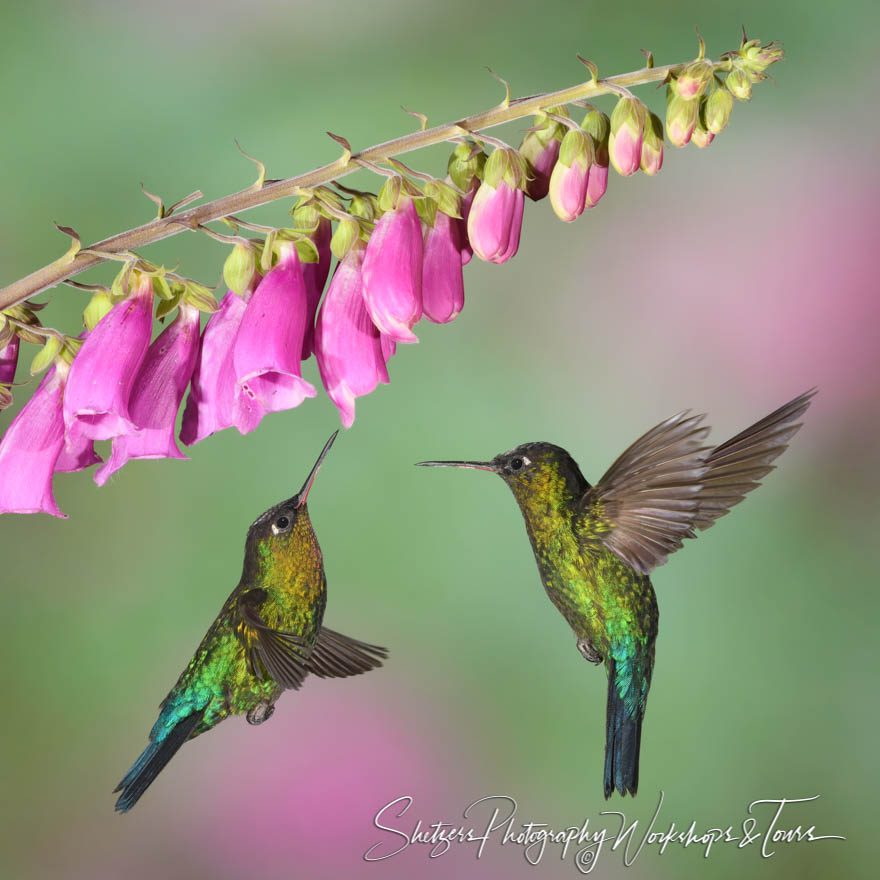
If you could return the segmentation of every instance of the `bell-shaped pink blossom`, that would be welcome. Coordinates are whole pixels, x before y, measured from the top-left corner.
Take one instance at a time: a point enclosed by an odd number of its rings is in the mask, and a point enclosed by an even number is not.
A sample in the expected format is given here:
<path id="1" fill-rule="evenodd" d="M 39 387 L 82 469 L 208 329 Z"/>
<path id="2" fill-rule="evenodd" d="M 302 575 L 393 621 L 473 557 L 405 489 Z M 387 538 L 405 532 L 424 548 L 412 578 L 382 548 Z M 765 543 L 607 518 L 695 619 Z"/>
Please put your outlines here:
<path id="1" fill-rule="evenodd" d="M 281 245 L 280 261 L 260 282 L 247 305 L 233 345 L 233 364 L 236 380 L 244 396 L 257 403 L 265 414 L 298 407 L 305 398 L 317 396 L 315 388 L 301 377 L 301 360 L 307 317 L 307 296 L 301 266 L 295 246 L 291 241 Z"/>
<path id="2" fill-rule="evenodd" d="M 306 360 L 312 354 L 316 312 L 329 274 L 332 255 L 330 244 L 333 231 L 331 221 L 327 218 L 322 216 L 317 219 L 317 225 L 311 239 L 317 250 L 319 258 L 317 262 L 302 262 L 302 270 L 307 298 L 307 320 L 302 353 L 302 360 Z"/>
<path id="3" fill-rule="evenodd" d="M 514 255 L 518 247 L 524 202 L 524 193 L 522 189 L 513 187 L 503 178 L 495 188 L 484 180 L 478 189 L 468 216 L 468 239 L 474 253 L 483 260 L 500 263 Z"/>
<path id="4" fill-rule="evenodd" d="M 11 385 L 14 381 L 18 358 L 20 341 L 18 335 L 13 335 L 6 345 L 0 349 L 0 384 Z"/>
<path id="5" fill-rule="evenodd" d="M 363 262 L 363 283 L 365 304 L 373 322 L 380 330 L 397 342 L 414 343 L 419 341 L 411 329 L 422 315 L 422 274 L 423 244 L 421 223 L 413 200 L 402 193 L 395 206 L 380 217 L 368 241 Z"/>
<path id="6" fill-rule="evenodd" d="M 187 445 L 192 445 L 225 428 L 236 427 L 242 435 L 256 429 L 264 413 L 260 405 L 243 394 L 236 380 L 232 356 L 234 342 L 252 292 L 246 289 L 244 297 L 229 291 L 221 302 L 219 310 L 211 315 L 203 332 L 180 431 L 180 440 Z"/>
<path id="7" fill-rule="evenodd" d="M 460 221 L 438 210 L 433 227 L 428 228 L 425 235 L 422 280 L 423 313 L 428 319 L 436 323 L 449 323 L 460 313 L 464 303 L 464 288 L 462 272 Z"/>
<path id="8" fill-rule="evenodd" d="M 132 385 L 149 346 L 152 323 L 153 288 L 150 276 L 140 276 L 133 294 L 112 308 L 87 336 L 70 369 L 63 405 L 63 412 L 68 446 L 72 447 L 82 437 L 99 440 L 107 439 L 137 430 L 131 420 L 128 405 Z"/>
<path id="9" fill-rule="evenodd" d="M 71 473 L 83 470 L 93 465 L 101 463 L 103 459 L 96 453 L 93 440 L 81 436 L 69 445 L 65 444 L 56 462 L 55 473 Z"/>
<path id="10" fill-rule="evenodd" d="M 52 490 L 52 479 L 58 459 L 64 445 L 64 421 L 62 405 L 65 384 L 68 377 L 68 366 L 63 364 L 53 370 L 35 391 L 8 428 L 0 442 L 0 513 L 30 513 L 43 512 L 60 517 L 65 517 L 55 502 Z"/>
<path id="11" fill-rule="evenodd" d="M 363 261 L 363 249 L 355 245 L 337 266 L 318 314 L 315 335 L 315 353 L 321 377 L 328 394 L 339 410 L 342 423 L 346 429 L 352 426 L 355 416 L 355 398 L 372 392 L 378 384 L 389 382 L 379 331 L 373 323 L 364 303 L 362 271 Z"/>
<path id="12" fill-rule="evenodd" d="M 96 473 L 94 479 L 99 486 L 131 459 L 185 458 L 178 448 L 175 438 L 175 424 L 179 406 L 191 378 L 198 353 L 200 314 L 197 308 L 183 301 L 179 304 L 177 316 L 151 345 L 134 382 L 129 403 L 129 411 L 133 422 L 140 429 L 136 434 L 121 435 L 113 439 L 111 456 Z"/>
<path id="13" fill-rule="evenodd" d="M 609 165 L 606 156 L 606 160 L 604 165 L 599 162 L 591 166 L 587 188 L 586 199 L 585 205 L 588 209 L 594 207 L 606 192 L 609 172 Z"/>

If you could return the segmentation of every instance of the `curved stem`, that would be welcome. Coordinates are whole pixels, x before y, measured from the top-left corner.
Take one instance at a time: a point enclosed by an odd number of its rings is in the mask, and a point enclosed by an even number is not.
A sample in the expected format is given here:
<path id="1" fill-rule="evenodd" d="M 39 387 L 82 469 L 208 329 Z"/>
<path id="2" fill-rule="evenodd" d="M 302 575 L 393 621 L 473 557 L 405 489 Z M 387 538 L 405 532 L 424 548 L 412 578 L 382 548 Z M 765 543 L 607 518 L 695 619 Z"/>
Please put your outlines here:
<path id="1" fill-rule="evenodd" d="M 10 307 L 105 261 L 187 230 L 198 230 L 201 225 L 259 205 L 299 194 L 303 190 L 336 180 L 358 170 L 364 162 L 380 162 L 388 158 L 461 137 L 463 130 L 476 132 L 528 116 L 544 109 L 610 93 L 623 88 L 664 81 L 668 73 L 680 70 L 685 65 L 676 64 L 653 68 L 647 68 L 606 78 L 599 82 L 591 81 L 553 92 L 517 99 L 458 121 L 414 132 L 365 149 L 303 174 L 243 190 L 168 217 L 159 217 L 148 223 L 110 237 L 82 250 L 71 259 L 59 259 L 0 290 L 0 310 Z M 728 71 L 731 65 L 729 59 L 715 63 L 715 71 Z"/>

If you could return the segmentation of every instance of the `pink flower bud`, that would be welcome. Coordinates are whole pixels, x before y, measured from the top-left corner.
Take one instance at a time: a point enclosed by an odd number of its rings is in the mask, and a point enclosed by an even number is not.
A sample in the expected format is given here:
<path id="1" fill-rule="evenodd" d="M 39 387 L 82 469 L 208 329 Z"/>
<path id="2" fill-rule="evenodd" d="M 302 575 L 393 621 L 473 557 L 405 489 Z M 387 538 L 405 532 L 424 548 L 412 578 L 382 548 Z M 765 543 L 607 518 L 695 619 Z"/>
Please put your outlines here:
<path id="1" fill-rule="evenodd" d="M 281 244 L 280 261 L 260 282 L 246 307 L 233 347 L 233 365 L 237 382 L 244 396 L 257 403 L 265 414 L 298 407 L 305 398 L 317 396 L 314 387 L 301 377 L 300 365 L 307 318 L 307 296 L 301 267 L 295 246 L 291 241 Z"/>
<path id="2" fill-rule="evenodd" d="M 685 99 L 697 98 L 706 88 L 711 81 L 714 73 L 714 68 L 711 63 L 703 59 L 692 62 L 684 67 L 677 77 L 672 81 L 678 94 Z"/>
<path id="3" fill-rule="evenodd" d="M 52 479 L 57 461 L 64 445 L 64 418 L 62 408 L 62 397 L 68 376 L 68 366 L 60 362 L 40 385 L 12 422 L 0 442 L 0 513 L 31 513 L 42 512 L 64 518 L 55 501 L 52 490 Z"/>
<path id="4" fill-rule="evenodd" d="M 582 123 L 582 128 L 592 137 L 594 148 L 594 160 L 590 172 L 585 203 L 587 208 L 593 208 L 606 192 L 609 168 L 609 155 L 608 148 L 610 129 L 610 121 L 606 115 L 592 108 L 585 117 Z"/>
<path id="5" fill-rule="evenodd" d="M 425 235 L 422 280 L 423 312 L 428 319 L 436 323 L 449 323 L 460 313 L 464 303 L 464 288 L 462 272 L 460 221 L 439 211 L 435 218 L 434 226 L 428 228 Z"/>
<path id="6" fill-rule="evenodd" d="M 563 140 L 558 161 L 553 171 L 550 182 L 550 201 L 556 215 L 566 222 L 572 222 L 582 213 L 585 207 L 589 180 L 595 155 L 592 137 L 584 131 L 574 129 L 567 132 Z"/>
<path id="7" fill-rule="evenodd" d="M 246 289 L 244 298 L 229 291 L 222 301 L 219 310 L 211 315 L 203 332 L 181 428 L 180 439 L 185 445 L 192 445 L 225 428 L 236 427 L 242 435 L 256 429 L 264 413 L 258 403 L 245 396 L 236 382 L 232 356 L 234 341 L 252 293 Z"/>
<path id="8" fill-rule="evenodd" d="M 647 117 L 647 111 L 644 104 L 635 97 L 623 97 L 618 102 L 612 114 L 610 122 L 609 153 L 611 163 L 622 176 L 633 175 L 640 168 L 642 143 Z"/>
<path id="9" fill-rule="evenodd" d="M 642 146 L 640 167 L 645 174 L 654 175 L 662 169 L 664 144 L 663 139 L 663 123 L 656 114 L 650 113 L 647 120 Z"/>
<path id="10" fill-rule="evenodd" d="M 534 201 L 540 200 L 548 195 L 551 175 L 560 153 L 560 146 L 567 129 L 558 121 L 549 117 L 544 112 L 536 115 L 536 126 L 525 134 L 518 150 L 527 163 L 528 177 L 525 188 L 526 194 Z M 567 107 L 554 107 L 550 112 L 557 116 L 568 117 Z"/>
<path id="11" fill-rule="evenodd" d="M 355 398 L 372 392 L 379 383 L 388 383 L 388 377 L 379 331 L 371 320 L 364 303 L 362 270 L 364 257 L 362 247 L 355 246 L 337 266 L 318 314 L 315 335 L 315 353 L 321 377 L 328 394 L 339 410 L 342 423 L 346 429 L 352 426 L 355 416 Z"/>
<path id="12" fill-rule="evenodd" d="M 306 360 L 312 353 L 315 319 L 318 306 L 329 272 L 332 256 L 330 245 L 333 231 L 331 222 L 328 218 L 321 216 L 317 219 L 317 227 L 311 238 L 318 252 L 319 258 L 317 262 L 302 262 L 302 269 L 307 297 L 307 319 L 302 356 L 302 360 Z"/>
<path id="13" fill-rule="evenodd" d="M 699 108 L 699 99 L 685 100 L 676 94 L 669 88 L 667 94 L 666 131 L 671 143 L 681 148 L 690 142 L 696 124 Z"/>
<path id="14" fill-rule="evenodd" d="M 518 247 L 525 195 L 521 188 L 512 186 L 508 180 L 501 178 L 495 187 L 485 179 L 477 191 L 468 216 L 468 239 L 474 253 L 483 260 L 501 263 L 515 254 Z M 493 156 L 501 151 L 497 149 Z"/>
<path id="15" fill-rule="evenodd" d="M 128 403 L 131 389 L 150 342 L 153 294 L 152 279 L 142 274 L 132 295 L 112 308 L 86 338 L 71 367 L 64 396 L 63 411 L 68 446 L 72 447 L 82 437 L 101 440 L 136 431 L 130 417 Z"/>
<path id="16" fill-rule="evenodd" d="M 20 341 L 18 335 L 13 335 L 6 345 L 0 349 L 0 384 L 11 385 L 14 381 L 18 358 Z"/>
<path id="17" fill-rule="evenodd" d="M 374 324 L 397 342 L 414 343 L 419 341 L 411 329 L 422 315 L 422 271 L 423 247 L 421 223 L 414 203 L 408 195 L 401 194 L 396 205 L 380 217 L 368 241 L 363 262 L 363 284 L 365 304 Z"/>
<path id="18" fill-rule="evenodd" d="M 135 380 L 129 402 L 129 409 L 132 420 L 140 430 L 135 434 L 121 435 L 113 439 L 111 457 L 96 473 L 94 478 L 97 485 L 101 486 L 130 459 L 185 458 L 175 442 L 175 423 L 180 403 L 192 376 L 198 352 L 200 316 L 198 309 L 182 301 L 179 306 L 177 317 L 157 338 L 150 347 Z"/>

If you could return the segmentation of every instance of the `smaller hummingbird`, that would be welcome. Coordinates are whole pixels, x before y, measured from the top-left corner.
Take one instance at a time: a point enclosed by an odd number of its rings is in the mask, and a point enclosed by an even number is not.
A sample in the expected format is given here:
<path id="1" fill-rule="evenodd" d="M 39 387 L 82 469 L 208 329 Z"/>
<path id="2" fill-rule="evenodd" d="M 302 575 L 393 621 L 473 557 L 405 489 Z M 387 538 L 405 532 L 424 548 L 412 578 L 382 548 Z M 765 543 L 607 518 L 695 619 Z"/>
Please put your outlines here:
<path id="1" fill-rule="evenodd" d="M 637 794 L 642 723 L 653 670 L 659 614 L 649 573 L 698 531 L 709 528 L 775 467 L 771 464 L 787 447 L 816 390 L 796 398 L 718 447 L 703 445 L 710 429 L 701 423 L 705 416 L 681 412 L 648 431 L 619 457 L 594 487 L 589 484 L 566 449 L 545 442 L 525 443 L 488 461 L 427 461 L 418 465 L 469 468 L 497 473 L 512 490 L 523 515 L 543 585 L 549 597 L 573 630 L 580 654 L 591 663 L 605 665 L 608 676 L 604 792 L 607 799 L 615 789 L 621 794 Z"/>
<path id="2" fill-rule="evenodd" d="M 338 433 L 331 435 L 299 493 L 266 511 L 248 528 L 243 569 L 239 584 L 230 595 L 187 667 L 162 703 L 148 745 L 114 790 L 121 793 L 114 808 L 123 813 L 130 810 L 183 743 L 211 729 L 228 716 L 246 713 L 248 722 L 257 725 L 271 718 L 278 696 L 286 689 L 298 689 L 309 674 L 324 678 L 340 678 L 359 674 L 381 666 L 388 653 L 385 648 L 361 642 L 322 626 L 326 602 L 326 582 L 321 551 L 305 503 L 322 462 Z"/>

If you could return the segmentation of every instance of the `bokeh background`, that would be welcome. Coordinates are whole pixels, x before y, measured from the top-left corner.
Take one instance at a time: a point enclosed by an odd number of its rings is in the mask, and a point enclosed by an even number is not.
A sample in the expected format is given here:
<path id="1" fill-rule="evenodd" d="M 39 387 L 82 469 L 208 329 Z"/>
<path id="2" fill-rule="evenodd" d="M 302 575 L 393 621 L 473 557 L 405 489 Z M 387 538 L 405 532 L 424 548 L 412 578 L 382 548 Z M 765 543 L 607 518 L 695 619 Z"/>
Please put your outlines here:
<path id="1" fill-rule="evenodd" d="M 808 877 L 872 875 L 877 708 L 878 355 L 876 37 L 879 16 L 873 3 L 777 3 L 519 2 L 375 3 L 80 1 L 3 5 L 0 279 L 4 284 L 51 260 L 68 246 L 50 221 L 74 225 L 89 242 L 148 220 L 152 210 L 138 183 L 172 201 L 200 187 L 209 199 L 249 184 L 254 171 L 232 145 L 235 137 L 279 178 L 322 164 L 337 154 L 327 129 L 363 147 L 411 128 L 400 104 L 445 121 L 488 107 L 503 97 L 488 65 L 522 94 L 562 87 L 584 76 L 575 52 L 596 60 L 603 75 L 637 68 L 647 47 L 661 64 L 694 57 L 698 23 L 713 57 L 737 46 L 740 32 L 785 42 L 788 56 L 708 150 L 670 148 L 659 177 L 613 178 L 602 205 L 570 226 L 556 221 L 548 204 L 528 205 L 520 254 L 506 265 L 468 265 L 466 309 L 452 326 L 419 325 L 420 345 L 402 348 L 390 365 L 392 383 L 358 402 L 355 427 L 339 438 L 309 500 L 329 579 L 328 625 L 393 649 L 385 670 L 346 681 L 313 681 L 281 700 L 272 722 L 256 729 L 235 718 L 182 750 L 130 816 L 116 816 L 110 791 L 144 744 L 155 710 L 238 577 L 245 529 L 260 511 L 295 489 L 338 419 L 325 395 L 268 420 L 250 437 L 227 431 L 193 448 L 190 462 L 132 462 L 99 491 L 86 473 L 56 479 L 56 497 L 71 519 L 4 516 L 0 522 L 3 723 L 0 727 L 0 854 L 4 876 L 19 878 L 241 878 L 577 876 L 555 849 L 530 868 L 517 847 L 490 844 L 479 862 L 470 846 L 431 861 L 422 846 L 372 865 L 361 858 L 372 842 L 397 842 L 371 826 L 376 810 L 402 794 L 416 798 L 407 819 L 459 821 L 465 805 L 487 794 L 513 795 L 522 821 L 615 826 L 606 806 L 648 823 L 663 790 L 660 827 L 740 825 L 753 799 L 822 795 L 811 805 L 790 808 L 785 822 L 849 838 L 780 848 L 770 860 L 749 849 L 647 851 L 627 870 L 619 854 L 605 853 L 596 874 L 635 877 Z M 641 432 L 682 407 L 710 412 L 719 442 L 813 384 L 821 388 L 802 430 L 762 490 L 655 574 L 662 616 L 656 670 L 644 733 L 640 797 L 633 801 L 601 799 L 605 675 L 581 661 L 567 626 L 543 596 L 518 511 L 501 482 L 479 473 L 417 470 L 410 463 L 429 457 L 485 457 L 527 440 L 546 439 L 568 447 L 593 479 Z M 187 234 L 155 246 L 147 254 L 213 285 L 225 254 L 215 242 Z M 45 318 L 75 333 L 85 295 L 59 287 Z M 440 173 L 447 151 L 440 148 L 406 161 Z M 252 213 L 253 219 L 282 224 L 286 205 Z M 527 122 L 494 133 L 518 143 Z M 639 93 L 659 110 L 663 93 L 642 88 Z"/>

